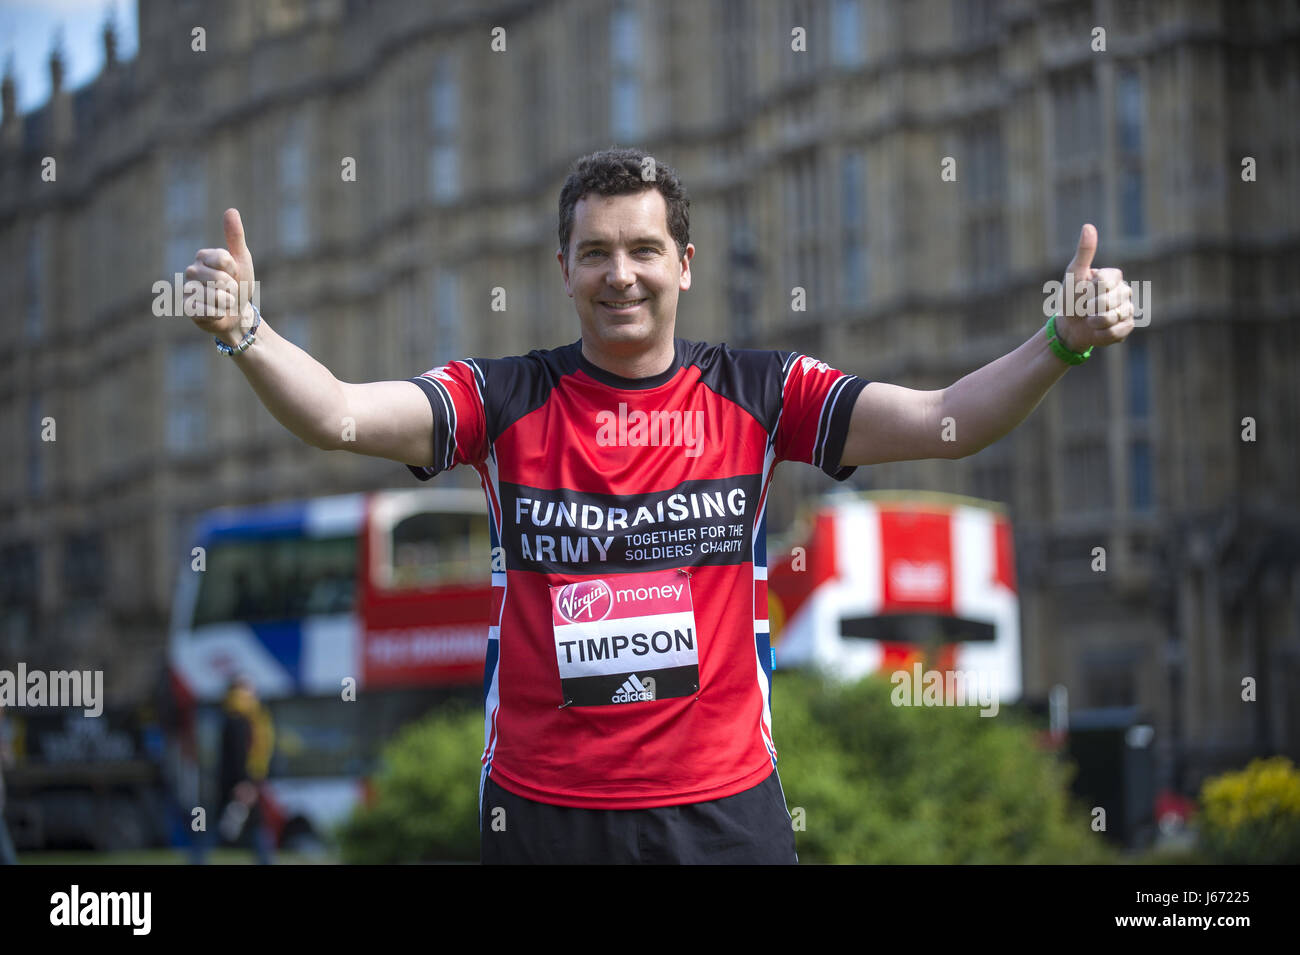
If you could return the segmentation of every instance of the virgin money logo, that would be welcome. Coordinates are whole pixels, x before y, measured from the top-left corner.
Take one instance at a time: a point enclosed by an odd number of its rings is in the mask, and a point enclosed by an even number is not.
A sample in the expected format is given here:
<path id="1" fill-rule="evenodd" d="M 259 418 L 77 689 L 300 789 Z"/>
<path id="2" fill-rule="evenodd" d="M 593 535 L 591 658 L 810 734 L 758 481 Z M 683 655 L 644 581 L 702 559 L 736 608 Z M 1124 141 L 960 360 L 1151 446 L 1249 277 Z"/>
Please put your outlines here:
<path id="1" fill-rule="evenodd" d="M 559 592 L 556 602 L 558 611 L 563 618 L 571 623 L 587 623 L 602 620 L 611 612 L 613 605 L 613 593 L 605 581 L 593 580 L 566 585 Z"/>

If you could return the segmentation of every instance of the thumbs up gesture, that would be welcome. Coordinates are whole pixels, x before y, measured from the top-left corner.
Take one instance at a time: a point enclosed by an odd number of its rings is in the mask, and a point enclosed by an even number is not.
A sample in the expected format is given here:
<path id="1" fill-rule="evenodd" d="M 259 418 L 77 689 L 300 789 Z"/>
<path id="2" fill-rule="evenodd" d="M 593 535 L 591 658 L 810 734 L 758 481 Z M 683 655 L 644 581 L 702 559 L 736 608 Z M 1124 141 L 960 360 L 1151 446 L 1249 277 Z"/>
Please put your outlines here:
<path id="1" fill-rule="evenodd" d="M 1066 271 L 1064 282 L 1063 314 L 1057 317 L 1055 328 L 1062 343 L 1071 351 L 1084 352 L 1090 347 L 1102 347 L 1124 340 L 1134 328 L 1134 311 L 1129 283 L 1123 281 L 1122 271 L 1114 268 L 1094 269 L 1092 263 L 1098 244 L 1098 232 L 1092 224 L 1085 224 L 1082 229 L 1076 252 Z"/>
<path id="2" fill-rule="evenodd" d="M 236 343 L 253 324 L 255 317 L 252 306 L 256 288 L 252 257 L 246 243 L 241 217 L 237 209 L 226 209 L 223 220 L 227 248 L 199 249 L 193 263 L 185 270 L 185 312 L 197 326 L 232 344 Z"/>

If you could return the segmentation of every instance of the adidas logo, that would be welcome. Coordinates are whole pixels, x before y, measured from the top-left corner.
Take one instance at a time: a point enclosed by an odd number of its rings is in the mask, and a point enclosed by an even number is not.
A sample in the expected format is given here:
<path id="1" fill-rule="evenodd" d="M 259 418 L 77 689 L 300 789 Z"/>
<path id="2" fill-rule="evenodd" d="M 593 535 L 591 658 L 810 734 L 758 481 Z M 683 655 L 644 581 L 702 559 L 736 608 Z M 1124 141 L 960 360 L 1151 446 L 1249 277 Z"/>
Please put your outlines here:
<path id="1" fill-rule="evenodd" d="M 639 679 L 636 674 L 632 674 L 614 694 L 611 698 L 611 702 L 618 703 L 624 703 L 640 701 L 654 701 L 656 691 L 656 682 L 654 678 Z"/>

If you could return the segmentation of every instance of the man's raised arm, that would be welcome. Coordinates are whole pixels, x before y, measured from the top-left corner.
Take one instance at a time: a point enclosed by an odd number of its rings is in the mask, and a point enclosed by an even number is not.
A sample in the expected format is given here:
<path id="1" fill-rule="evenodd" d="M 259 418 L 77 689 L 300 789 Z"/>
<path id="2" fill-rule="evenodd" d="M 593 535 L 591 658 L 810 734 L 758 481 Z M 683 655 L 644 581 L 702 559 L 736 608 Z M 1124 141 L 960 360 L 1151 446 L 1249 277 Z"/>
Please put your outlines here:
<path id="1" fill-rule="evenodd" d="M 1019 425 L 1070 367 L 1051 348 L 1044 328 L 1015 350 L 974 371 L 941 391 L 920 391 L 880 382 L 868 383 L 855 403 L 841 461 L 846 466 L 930 458 L 958 459 L 980 451 Z M 1073 300 L 1072 288 L 1086 289 L 1086 300 L 1053 320 L 1058 339 L 1067 350 L 1078 353 L 1124 340 L 1135 326 L 1130 287 L 1118 269 L 1091 269 L 1098 242 L 1095 227 L 1085 224 L 1063 286 Z"/>
<path id="2" fill-rule="evenodd" d="M 345 450 L 417 465 L 431 463 L 433 418 L 429 402 L 418 386 L 408 381 L 386 381 L 358 384 L 340 382 L 325 366 L 281 336 L 263 319 L 257 327 L 254 344 L 229 358 L 239 367 L 264 405 L 281 424 L 307 444 L 327 450 Z M 255 321 L 251 301 L 255 284 L 253 264 L 237 209 L 228 209 L 223 217 L 227 249 L 201 249 L 186 271 L 186 312 L 198 326 L 232 347 L 238 345 Z"/>

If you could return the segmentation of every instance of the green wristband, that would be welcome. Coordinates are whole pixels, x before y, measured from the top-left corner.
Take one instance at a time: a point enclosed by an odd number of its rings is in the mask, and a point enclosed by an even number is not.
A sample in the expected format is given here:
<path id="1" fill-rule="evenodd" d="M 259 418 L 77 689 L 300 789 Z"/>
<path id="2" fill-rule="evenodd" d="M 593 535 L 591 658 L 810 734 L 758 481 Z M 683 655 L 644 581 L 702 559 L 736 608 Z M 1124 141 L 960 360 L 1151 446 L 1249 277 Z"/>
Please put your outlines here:
<path id="1" fill-rule="evenodd" d="M 1055 325 L 1056 313 L 1048 319 L 1045 327 L 1049 346 L 1055 355 L 1068 364 L 1077 365 L 1082 363 L 1089 358 L 1093 349 L 1090 345 L 1087 350 L 1082 353 L 1078 353 L 1070 350 L 1060 341 Z"/>

